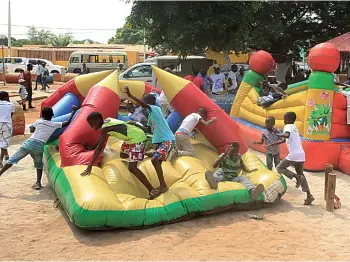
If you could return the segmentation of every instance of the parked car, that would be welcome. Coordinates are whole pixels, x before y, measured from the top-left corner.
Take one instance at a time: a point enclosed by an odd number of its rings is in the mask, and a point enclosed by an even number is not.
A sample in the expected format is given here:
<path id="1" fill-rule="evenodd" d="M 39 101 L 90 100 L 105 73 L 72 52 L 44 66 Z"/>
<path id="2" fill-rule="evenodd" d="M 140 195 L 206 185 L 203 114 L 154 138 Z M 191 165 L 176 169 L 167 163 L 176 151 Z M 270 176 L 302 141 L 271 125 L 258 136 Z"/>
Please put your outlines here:
<path id="1" fill-rule="evenodd" d="M 27 62 L 27 58 L 21 57 L 6 57 L 5 59 L 4 57 L 5 66 L 7 67 L 8 73 L 15 73 L 24 72 L 26 69 Z M 0 58 L 0 62 L 2 65 L 2 58 Z"/>
<path id="2" fill-rule="evenodd" d="M 3 65 L 1 61 L 0 66 L 0 72 L 2 75 L 3 71 Z M 5 74 L 7 74 L 8 70 L 7 65 L 6 67 L 6 63 L 4 66 L 5 70 Z"/>
<path id="3" fill-rule="evenodd" d="M 29 58 L 27 61 L 27 63 L 29 63 L 33 65 L 33 72 L 36 72 L 37 64 L 38 66 L 38 61 L 41 61 L 45 63 L 47 68 L 48 68 L 49 73 L 56 74 L 62 74 L 66 73 L 66 68 L 63 66 L 53 64 L 51 61 L 45 59 L 37 58 Z"/>

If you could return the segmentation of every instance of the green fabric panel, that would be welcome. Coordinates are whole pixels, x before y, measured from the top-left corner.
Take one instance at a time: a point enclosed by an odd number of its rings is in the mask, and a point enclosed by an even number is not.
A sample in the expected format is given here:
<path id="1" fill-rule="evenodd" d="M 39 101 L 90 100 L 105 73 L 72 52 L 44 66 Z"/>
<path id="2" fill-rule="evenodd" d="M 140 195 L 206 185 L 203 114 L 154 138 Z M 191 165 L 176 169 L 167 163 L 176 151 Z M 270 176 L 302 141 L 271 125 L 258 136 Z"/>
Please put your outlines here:
<path id="1" fill-rule="evenodd" d="M 72 190 L 63 170 L 57 166 L 48 149 L 48 146 L 45 146 L 44 153 L 44 157 L 46 161 L 48 172 L 48 176 L 54 190 L 62 205 L 72 222 L 79 227 L 88 228 L 128 227 L 135 227 L 146 226 L 169 221 L 185 216 L 189 213 L 204 212 L 219 207 L 223 207 L 237 203 L 252 203 L 252 209 L 254 205 L 247 190 L 233 190 L 195 198 L 188 199 L 173 203 L 162 208 L 151 208 L 139 210 L 122 211 L 120 210 L 89 210 L 79 206 L 75 200 Z M 288 189 L 282 175 L 280 179 L 285 189 Z M 256 202 L 263 202 L 263 195 L 261 195 Z M 53 145 L 57 144 L 57 140 L 51 144 Z"/>
<path id="2" fill-rule="evenodd" d="M 311 89 L 317 89 L 330 90 L 334 90 L 335 88 L 334 79 L 333 74 L 325 72 L 316 71 L 316 72 L 311 73 L 311 75 L 309 77 L 309 83 L 308 88 Z"/>
<path id="3" fill-rule="evenodd" d="M 251 70 L 249 70 L 245 75 L 243 79 L 243 81 L 251 85 L 255 86 L 265 78 L 261 75 Z"/>
<path id="4" fill-rule="evenodd" d="M 288 90 L 299 87 L 304 85 L 308 85 L 309 80 L 304 80 L 306 81 L 299 82 L 289 85 L 288 86 L 287 90 Z"/>

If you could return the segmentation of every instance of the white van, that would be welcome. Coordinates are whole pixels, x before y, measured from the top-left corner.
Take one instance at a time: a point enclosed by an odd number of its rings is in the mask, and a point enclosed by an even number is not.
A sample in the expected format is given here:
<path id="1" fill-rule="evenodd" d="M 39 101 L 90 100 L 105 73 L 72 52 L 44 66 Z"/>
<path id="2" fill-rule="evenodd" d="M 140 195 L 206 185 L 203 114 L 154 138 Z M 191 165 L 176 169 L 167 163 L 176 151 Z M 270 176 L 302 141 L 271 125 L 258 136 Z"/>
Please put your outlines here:
<path id="1" fill-rule="evenodd" d="M 4 63 L 8 73 L 17 73 L 24 72 L 26 69 L 27 62 L 27 58 L 21 57 L 5 57 L 4 59 Z M 2 65 L 2 58 L 0 58 L 0 62 Z"/>
<path id="2" fill-rule="evenodd" d="M 136 80 L 146 82 L 150 84 L 159 88 L 160 87 L 154 74 L 151 67 L 153 65 L 158 67 L 164 69 L 168 67 L 172 69 L 175 74 L 181 77 L 184 77 L 192 73 L 192 69 L 195 68 L 198 70 L 202 68 L 209 68 L 213 64 L 213 60 L 207 58 L 203 56 L 188 56 L 182 60 L 177 56 L 159 56 L 146 59 L 145 62 L 136 64 L 132 66 L 120 74 L 119 77 L 120 80 Z"/>
<path id="3" fill-rule="evenodd" d="M 101 71 L 108 70 L 112 69 L 113 70 L 118 68 L 121 63 L 124 69 L 127 68 L 128 60 L 126 52 L 118 52 L 110 51 L 112 52 L 96 51 L 76 51 L 78 52 L 73 52 L 70 56 L 68 63 L 68 73 L 76 73 L 78 74 L 82 72 L 83 63 L 86 63 L 86 66 L 89 68 L 90 72 L 96 72 Z"/>

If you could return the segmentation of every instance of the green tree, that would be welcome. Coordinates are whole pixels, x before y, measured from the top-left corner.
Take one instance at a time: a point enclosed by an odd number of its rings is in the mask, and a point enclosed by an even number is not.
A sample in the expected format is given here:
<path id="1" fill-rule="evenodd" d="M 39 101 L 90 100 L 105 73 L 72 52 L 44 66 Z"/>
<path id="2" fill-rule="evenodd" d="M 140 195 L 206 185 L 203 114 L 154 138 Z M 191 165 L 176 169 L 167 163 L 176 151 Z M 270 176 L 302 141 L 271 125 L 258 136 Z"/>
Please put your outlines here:
<path id="1" fill-rule="evenodd" d="M 74 38 L 72 34 L 70 33 L 65 33 L 67 34 L 63 34 L 55 35 L 53 36 L 51 42 L 52 40 L 51 44 L 54 46 L 61 47 L 65 47 L 71 43 L 73 42 Z"/>
<path id="2" fill-rule="evenodd" d="M 115 36 L 114 36 L 108 40 L 109 45 L 110 44 L 143 44 L 144 40 L 144 33 L 142 29 L 134 28 L 133 29 L 131 23 L 126 22 L 124 26 L 122 28 L 118 28 L 116 31 Z"/>
<path id="3" fill-rule="evenodd" d="M 28 30 L 27 34 L 30 44 L 43 45 L 48 45 L 52 43 L 52 40 L 54 36 L 54 34 L 50 31 L 42 29 L 43 30 L 38 30 L 33 26 L 31 26 Z"/>

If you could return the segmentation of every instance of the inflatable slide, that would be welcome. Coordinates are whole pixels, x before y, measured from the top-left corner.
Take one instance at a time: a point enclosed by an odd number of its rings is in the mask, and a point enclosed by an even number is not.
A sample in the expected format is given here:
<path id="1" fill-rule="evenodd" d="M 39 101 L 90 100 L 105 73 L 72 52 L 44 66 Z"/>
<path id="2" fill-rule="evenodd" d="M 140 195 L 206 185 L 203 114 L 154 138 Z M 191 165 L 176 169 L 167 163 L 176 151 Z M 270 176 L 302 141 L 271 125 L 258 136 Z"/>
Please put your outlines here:
<path id="1" fill-rule="evenodd" d="M 137 228 L 170 223 L 188 219 L 197 215 L 204 215 L 232 208 L 241 209 L 253 209 L 278 201 L 286 191 L 287 186 L 282 176 L 267 169 L 258 158 L 249 151 L 243 139 L 242 132 L 237 124 L 191 82 L 154 67 L 153 69 L 170 103 L 183 118 L 201 107 L 207 108 L 209 117 L 217 117 L 217 122 L 209 127 L 199 126 L 198 131 L 200 132 L 192 142 L 196 151 L 196 157 L 180 157 L 171 163 L 165 161 L 162 166 L 169 191 L 153 200 L 145 199 L 148 193 L 145 187 L 128 171 L 127 162 L 119 157 L 121 141 L 109 138 L 103 154 L 94 167 L 90 176 L 86 177 L 81 176 L 92 156 L 92 151 L 85 151 L 83 144 L 94 145 L 97 141 L 101 132 L 90 128 L 86 121 L 87 116 L 94 111 L 100 111 L 105 118 L 118 116 L 122 86 L 127 85 L 132 93 L 139 98 L 155 89 L 142 82 L 132 81 L 118 82 L 117 72 L 104 72 L 78 76 L 63 86 L 51 97 L 46 100 L 42 105 L 54 107 L 55 118 L 64 117 L 66 112 L 61 108 L 70 109 L 72 104 L 82 106 L 67 129 L 53 137 L 52 142 L 45 146 L 44 161 L 49 180 L 62 206 L 73 223 L 80 227 L 90 229 L 103 229 L 121 227 L 132 227 Z M 220 183 L 217 190 L 211 189 L 203 176 L 207 170 L 213 170 L 212 165 L 219 153 L 224 151 L 226 146 L 232 141 L 238 141 L 241 145 L 240 149 L 246 168 L 259 170 L 248 174 L 254 184 L 264 183 L 265 191 L 257 200 L 253 201 L 248 192 L 241 184 L 230 182 Z M 158 179 L 150 159 L 147 158 L 138 165 L 154 187 L 158 186 Z"/>
<path id="2" fill-rule="evenodd" d="M 306 156 L 305 169 L 312 171 L 320 171 L 325 169 L 326 164 L 331 164 L 335 167 L 350 175 L 350 125 L 347 125 L 346 113 L 347 107 L 346 98 L 338 92 L 338 88 L 334 84 L 333 72 L 338 68 L 340 60 L 340 54 L 335 45 L 324 43 L 316 46 L 310 50 L 308 61 L 309 65 L 313 71 L 308 80 L 291 85 L 286 90 L 288 97 L 278 101 L 265 109 L 257 104 L 260 91 L 259 82 L 263 80 L 263 76 L 271 69 L 273 62 L 272 56 L 266 52 L 260 51 L 253 54 L 250 60 L 251 70 L 246 74 L 233 103 L 230 115 L 243 131 L 248 146 L 262 152 L 267 152 L 264 146 L 252 144 L 255 140 L 259 142 L 266 116 L 274 116 L 276 120 L 276 127 L 283 130 L 284 125 L 283 118 L 285 112 L 292 111 L 296 113 L 297 117 L 296 125 L 302 137 L 302 141 Z M 288 154 L 285 143 L 282 147 L 282 158 Z"/>

